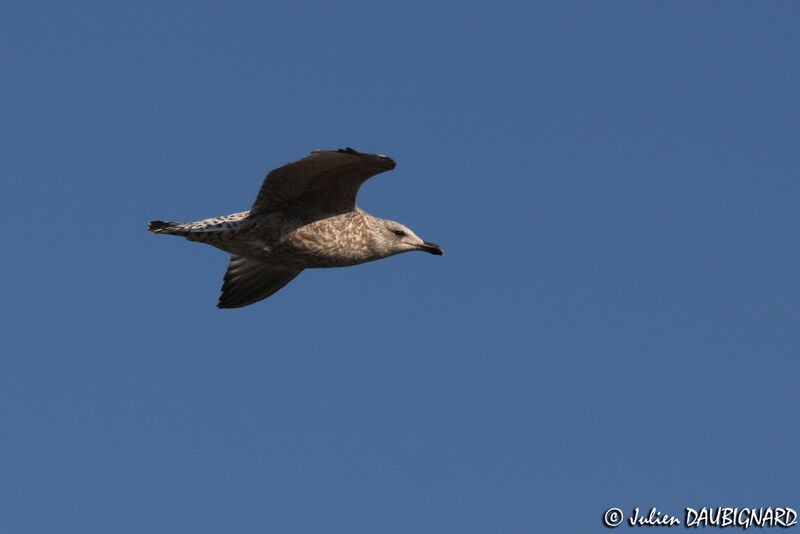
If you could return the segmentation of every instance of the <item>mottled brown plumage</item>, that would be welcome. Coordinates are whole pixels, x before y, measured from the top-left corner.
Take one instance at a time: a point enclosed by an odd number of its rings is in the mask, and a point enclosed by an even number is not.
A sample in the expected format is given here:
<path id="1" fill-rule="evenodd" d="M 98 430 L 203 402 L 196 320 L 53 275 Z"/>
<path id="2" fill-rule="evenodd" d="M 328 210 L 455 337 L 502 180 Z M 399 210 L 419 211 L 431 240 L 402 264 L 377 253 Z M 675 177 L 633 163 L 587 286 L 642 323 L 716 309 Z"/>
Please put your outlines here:
<path id="1" fill-rule="evenodd" d="M 422 240 L 400 223 L 371 216 L 356 206 L 356 195 L 362 183 L 372 176 L 394 168 L 396 163 L 386 156 L 360 153 L 349 148 L 336 151 L 313 151 L 309 156 L 271 171 L 267 176 L 250 211 L 188 223 L 152 221 L 148 228 L 151 232 L 183 236 L 192 241 L 207 243 L 232 254 L 218 306 L 222 308 L 242 307 L 266 298 L 284 286 L 306 268 L 316 268 L 350 266 L 413 250 L 420 250 L 439 255 L 444 254 L 439 246 Z"/>

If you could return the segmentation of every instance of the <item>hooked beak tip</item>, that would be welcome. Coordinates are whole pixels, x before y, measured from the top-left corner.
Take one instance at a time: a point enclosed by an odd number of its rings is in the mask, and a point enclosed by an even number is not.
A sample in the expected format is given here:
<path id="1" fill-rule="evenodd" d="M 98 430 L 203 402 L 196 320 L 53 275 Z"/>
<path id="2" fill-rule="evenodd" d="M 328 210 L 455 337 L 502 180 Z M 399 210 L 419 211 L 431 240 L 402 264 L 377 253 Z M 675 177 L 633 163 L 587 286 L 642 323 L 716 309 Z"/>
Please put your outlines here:
<path id="1" fill-rule="evenodd" d="M 417 249 L 427 252 L 431 254 L 442 256 L 444 255 L 444 253 L 440 246 L 436 244 L 428 242 L 423 242 Z"/>

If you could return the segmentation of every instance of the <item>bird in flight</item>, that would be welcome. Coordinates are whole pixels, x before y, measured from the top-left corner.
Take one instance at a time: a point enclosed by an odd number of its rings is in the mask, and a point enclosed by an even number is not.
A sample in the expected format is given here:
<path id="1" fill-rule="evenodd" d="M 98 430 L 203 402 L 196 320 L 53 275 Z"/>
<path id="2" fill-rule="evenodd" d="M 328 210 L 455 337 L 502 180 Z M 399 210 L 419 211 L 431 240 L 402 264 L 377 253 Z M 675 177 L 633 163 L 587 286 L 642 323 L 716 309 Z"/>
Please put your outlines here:
<path id="1" fill-rule="evenodd" d="M 351 266 L 415 250 L 443 256 L 443 250 L 437 245 L 423 240 L 402 224 L 370 215 L 356 206 L 356 196 L 361 185 L 372 176 L 393 169 L 396 164 L 391 158 L 381 155 L 361 153 L 347 147 L 336 151 L 316 150 L 300 160 L 287 164 L 268 173 L 253 205 L 249 211 L 192 222 L 151 221 L 147 229 L 154 233 L 182 236 L 190 240 L 209 244 L 232 254 L 222 287 L 222 292 L 217 307 L 222 308 L 235 308 L 247 306 L 270 296 L 295 278 L 303 269 Z"/>

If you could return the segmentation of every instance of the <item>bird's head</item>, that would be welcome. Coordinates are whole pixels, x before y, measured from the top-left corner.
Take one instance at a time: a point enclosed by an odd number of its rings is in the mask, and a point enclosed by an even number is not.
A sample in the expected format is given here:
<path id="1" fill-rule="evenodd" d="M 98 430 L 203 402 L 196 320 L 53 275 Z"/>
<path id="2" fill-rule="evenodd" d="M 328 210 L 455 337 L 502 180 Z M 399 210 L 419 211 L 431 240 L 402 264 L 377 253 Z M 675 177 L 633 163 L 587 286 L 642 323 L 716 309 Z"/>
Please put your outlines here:
<path id="1" fill-rule="evenodd" d="M 444 253 L 439 245 L 425 241 L 418 237 L 415 233 L 405 226 L 397 222 L 388 220 L 380 220 L 376 233 L 373 234 L 374 239 L 372 244 L 376 251 L 381 257 L 385 257 L 405 252 L 418 250 L 430 253 L 436 255 L 443 255 Z"/>

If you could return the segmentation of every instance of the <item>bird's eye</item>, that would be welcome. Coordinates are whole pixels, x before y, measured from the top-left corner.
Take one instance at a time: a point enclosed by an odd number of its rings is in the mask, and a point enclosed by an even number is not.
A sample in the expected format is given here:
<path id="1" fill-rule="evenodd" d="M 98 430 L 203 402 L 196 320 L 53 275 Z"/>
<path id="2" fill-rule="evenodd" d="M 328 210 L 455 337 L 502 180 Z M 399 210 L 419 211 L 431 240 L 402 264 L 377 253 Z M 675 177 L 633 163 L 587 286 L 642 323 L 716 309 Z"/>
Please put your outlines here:
<path id="1" fill-rule="evenodd" d="M 401 237 L 406 235 L 406 233 L 402 230 L 397 229 L 399 230 L 394 230 L 393 233 L 397 236 Z"/>

